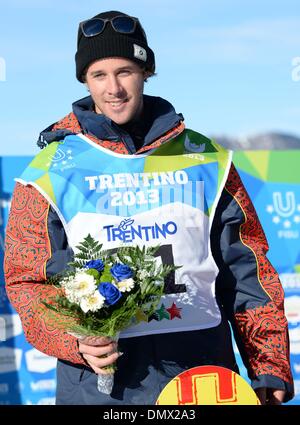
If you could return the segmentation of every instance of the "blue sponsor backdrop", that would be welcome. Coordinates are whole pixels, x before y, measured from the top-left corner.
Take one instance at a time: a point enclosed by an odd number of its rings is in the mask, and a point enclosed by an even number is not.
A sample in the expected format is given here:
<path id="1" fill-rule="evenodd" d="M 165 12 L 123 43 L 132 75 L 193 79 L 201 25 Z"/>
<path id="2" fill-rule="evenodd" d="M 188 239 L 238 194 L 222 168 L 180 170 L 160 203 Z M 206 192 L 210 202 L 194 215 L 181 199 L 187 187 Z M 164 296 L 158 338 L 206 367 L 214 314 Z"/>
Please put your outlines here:
<path id="1" fill-rule="evenodd" d="M 36 350 L 26 342 L 18 316 L 7 299 L 4 288 L 3 263 L 4 231 L 8 216 L 11 196 L 14 185 L 14 177 L 19 175 L 30 161 L 32 157 L 1 157 L 0 162 L 0 258 L 1 262 L 0 277 L 0 404 L 55 404 L 55 374 L 56 360 L 48 357 Z M 269 242 L 270 247 L 269 258 L 280 274 L 285 292 L 285 306 L 289 324 L 292 368 L 295 381 L 296 398 L 288 404 L 300 404 L 300 276 L 298 266 L 300 262 L 300 169 L 298 180 L 299 184 L 266 182 L 257 181 L 243 170 L 239 170 L 245 185 L 255 205 Z M 242 364 L 239 354 L 236 352 L 242 376 L 247 379 L 246 371 Z"/>
<path id="2" fill-rule="evenodd" d="M 300 264 L 300 170 L 299 166 L 300 160 L 300 150 L 290 151 L 256 151 L 237 152 L 234 156 L 234 162 L 237 167 L 243 182 L 253 202 L 268 240 L 269 248 L 268 257 L 278 272 L 285 292 L 285 311 L 289 326 L 290 352 L 296 397 L 287 404 L 300 404 Z M 247 377 L 245 369 L 242 365 L 241 358 L 237 355 L 241 373 L 243 377 Z"/>
<path id="3" fill-rule="evenodd" d="M 32 157 L 1 157 L 0 162 L 0 260 L 1 265 L 0 274 L 0 404 L 54 404 L 55 400 L 54 396 L 56 383 L 55 378 L 55 374 L 56 360 L 41 353 L 28 344 L 24 336 L 19 318 L 15 311 L 11 306 L 7 298 L 4 287 L 3 264 L 4 250 L 4 231 L 8 216 L 11 196 L 14 185 L 14 177 L 18 176 L 30 161 Z"/>

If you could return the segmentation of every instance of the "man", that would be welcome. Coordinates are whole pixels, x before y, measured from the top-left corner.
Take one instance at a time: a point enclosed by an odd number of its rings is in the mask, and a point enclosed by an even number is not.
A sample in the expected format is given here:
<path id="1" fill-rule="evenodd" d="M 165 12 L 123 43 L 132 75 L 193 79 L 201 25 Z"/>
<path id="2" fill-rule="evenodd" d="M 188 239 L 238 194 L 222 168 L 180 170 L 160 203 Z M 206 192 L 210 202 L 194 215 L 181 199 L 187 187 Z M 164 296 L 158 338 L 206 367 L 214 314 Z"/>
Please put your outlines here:
<path id="1" fill-rule="evenodd" d="M 162 98 L 143 95 L 144 82 L 155 73 L 155 58 L 138 19 L 111 10 L 79 24 L 76 59 L 76 74 L 79 81 L 86 84 L 91 95 L 73 104 L 73 112 L 41 133 L 38 144 L 43 148 L 48 145 L 25 171 L 16 185 L 7 229 L 5 269 L 8 296 L 21 317 L 27 340 L 41 351 L 58 358 L 57 373 L 57 404 L 153 404 L 166 384 L 179 373 L 192 367 L 208 364 L 222 366 L 237 371 L 232 345 L 229 320 L 253 386 L 263 404 L 279 404 L 293 398 L 293 384 L 290 367 L 287 324 L 283 307 L 283 292 L 278 276 L 266 256 L 268 245 L 252 204 L 231 161 L 228 152 L 205 137 L 185 128 L 182 115 L 176 113 L 172 105 Z M 51 287 L 44 284 L 46 278 L 65 269 L 76 245 L 87 233 L 91 233 L 109 248 L 128 241 L 119 224 L 124 217 L 132 217 L 130 226 L 145 230 L 138 243 L 162 243 L 167 256 L 183 266 L 165 288 L 169 315 L 132 328 L 122 334 L 118 345 L 106 338 L 80 340 L 59 330 L 46 320 L 40 307 L 41 301 L 53 295 Z M 115 361 L 118 367 L 111 396 L 99 393 L 96 388 L 97 374 Z M 172 233 L 155 238 L 153 223 L 173 223 Z M 134 176 L 138 179 L 138 188 L 124 182 L 124 176 Z M 129 207 L 123 195 L 130 193 L 136 203 Z M 46 173 L 50 166 L 57 171 L 55 180 Z M 113 194 L 118 197 L 120 211 L 112 205 Z M 145 195 L 142 207 L 136 194 L 141 190 Z M 165 182 L 153 183 L 164 175 Z M 175 182 L 175 177 L 181 175 L 184 180 Z M 137 242 L 136 232 L 130 243 Z M 97 202 L 92 205 L 93 195 Z"/>

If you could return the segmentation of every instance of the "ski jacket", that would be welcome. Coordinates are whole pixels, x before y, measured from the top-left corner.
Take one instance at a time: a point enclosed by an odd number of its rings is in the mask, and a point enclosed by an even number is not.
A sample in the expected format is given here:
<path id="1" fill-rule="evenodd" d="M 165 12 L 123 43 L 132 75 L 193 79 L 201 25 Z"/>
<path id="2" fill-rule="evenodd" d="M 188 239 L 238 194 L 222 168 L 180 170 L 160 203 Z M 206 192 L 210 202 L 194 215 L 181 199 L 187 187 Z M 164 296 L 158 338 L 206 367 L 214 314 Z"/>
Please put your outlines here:
<path id="1" fill-rule="evenodd" d="M 202 330 L 169 333 L 167 337 L 160 335 L 158 360 L 164 355 L 163 343 L 174 344 L 178 359 L 197 357 L 192 363 L 186 360 L 185 366 L 205 364 L 217 364 L 236 369 L 228 324 L 230 322 L 236 342 L 254 388 L 268 387 L 287 390 L 285 402 L 293 397 L 293 383 L 289 359 L 289 346 L 287 322 L 284 312 L 284 293 L 277 273 L 267 258 L 268 244 L 252 203 L 233 164 L 230 170 L 215 211 L 210 233 L 211 252 L 219 271 L 215 284 L 216 298 L 222 317 L 221 325 Z M 12 304 L 20 316 L 27 340 L 39 350 L 60 360 L 62 365 L 73 365 L 80 369 L 85 363 L 79 352 L 76 338 L 56 329 L 54 323 L 46 320 L 39 302 L 53 296 L 53 289 L 44 283 L 47 278 L 63 270 L 72 257 L 72 250 L 67 241 L 65 230 L 57 213 L 44 196 L 34 186 L 17 183 L 14 191 L 6 233 L 6 248 L 4 266 L 7 294 Z M 96 144 L 119 154 L 142 154 L 175 139 L 185 131 L 182 114 L 177 114 L 168 102 L 160 98 L 144 96 L 146 128 L 146 134 L 133 127 L 133 132 L 139 140 L 140 148 L 136 151 L 136 142 L 127 131 L 104 116 L 95 114 L 92 109 L 92 101 L 89 96 L 73 104 L 73 112 L 41 133 L 38 143 L 40 147 L 74 134 L 83 134 Z M 144 337 L 128 338 L 141 341 Z"/>

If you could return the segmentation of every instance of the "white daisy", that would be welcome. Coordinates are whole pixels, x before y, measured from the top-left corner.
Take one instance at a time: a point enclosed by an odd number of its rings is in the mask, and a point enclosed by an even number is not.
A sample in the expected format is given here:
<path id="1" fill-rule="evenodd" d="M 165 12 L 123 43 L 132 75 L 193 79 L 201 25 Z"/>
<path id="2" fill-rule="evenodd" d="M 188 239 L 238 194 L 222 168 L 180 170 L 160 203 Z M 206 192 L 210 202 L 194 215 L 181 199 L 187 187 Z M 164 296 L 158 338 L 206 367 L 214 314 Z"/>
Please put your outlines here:
<path id="1" fill-rule="evenodd" d="M 81 299 L 80 304 L 81 309 L 86 313 L 89 311 L 93 311 L 93 312 L 97 311 L 102 308 L 102 307 L 104 303 L 105 299 L 99 292 L 100 291 L 95 291 L 94 293 L 88 296 Z"/>
<path id="2" fill-rule="evenodd" d="M 66 286 L 65 287 L 65 295 L 66 297 L 70 302 L 78 304 L 80 300 L 76 293 L 73 289 Z"/>
<path id="3" fill-rule="evenodd" d="M 69 289 L 73 289 L 76 293 L 76 294 L 79 298 L 87 296 L 93 294 L 96 289 L 96 283 L 95 278 L 91 275 L 83 271 L 79 271 L 81 272 L 76 273 L 73 279 L 73 280 L 68 286 Z"/>
<path id="4" fill-rule="evenodd" d="M 75 303 L 80 304 L 81 298 L 88 296 L 94 293 L 97 288 L 95 278 L 84 271 L 80 270 L 73 276 L 69 276 L 63 279 L 60 285 L 64 288 L 66 297 L 69 301 Z"/>
<path id="5" fill-rule="evenodd" d="M 116 286 L 117 286 L 120 292 L 128 292 L 132 290 L 134 286 L 135 283 L 133 279 L 131 278 L 127 278 L 129 279 L 125 279 L 119 282 L 117 282 Z"/>

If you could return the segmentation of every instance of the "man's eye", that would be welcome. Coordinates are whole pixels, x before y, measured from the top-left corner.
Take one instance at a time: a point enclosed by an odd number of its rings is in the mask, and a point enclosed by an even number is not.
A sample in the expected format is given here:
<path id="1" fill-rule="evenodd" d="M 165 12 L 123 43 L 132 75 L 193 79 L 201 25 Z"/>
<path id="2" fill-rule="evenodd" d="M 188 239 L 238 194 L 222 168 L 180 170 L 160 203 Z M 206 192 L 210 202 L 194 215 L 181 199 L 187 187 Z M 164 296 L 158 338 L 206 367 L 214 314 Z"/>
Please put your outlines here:
<path id="1" fill-rule="evenodd" d="M 119 75 L 130 75 L 130 71 L 128 70 L 121 70 L 119 73 Z"/>
<path id="2" fill-rule="evenodd" d="M 102 78 L 104 77 L 104 74 L 102 73 L 98 73 L 100 74 L 96 74 L 95 73 L 94 78 L 99 78 L 97 79 Z"/>

